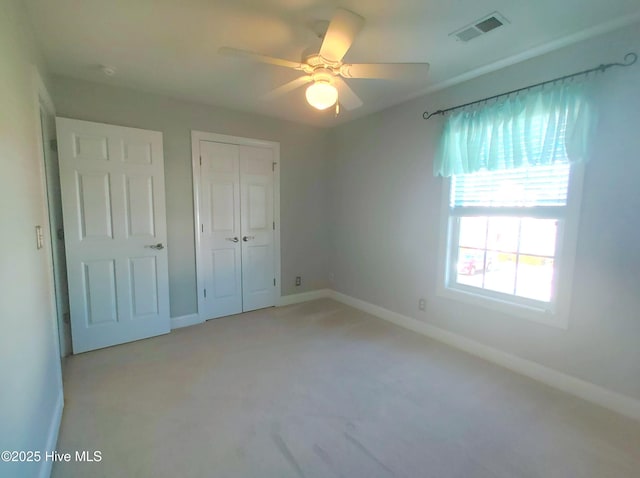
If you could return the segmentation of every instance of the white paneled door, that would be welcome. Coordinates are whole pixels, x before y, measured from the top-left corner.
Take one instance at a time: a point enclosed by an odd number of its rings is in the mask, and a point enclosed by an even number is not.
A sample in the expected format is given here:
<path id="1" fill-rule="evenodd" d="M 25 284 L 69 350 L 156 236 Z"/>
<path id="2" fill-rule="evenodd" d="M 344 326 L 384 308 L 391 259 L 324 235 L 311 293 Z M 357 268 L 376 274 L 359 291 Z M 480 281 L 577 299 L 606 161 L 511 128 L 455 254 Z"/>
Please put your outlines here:
<path id="1" fill-rule="evenodd" d="M 73 351 L 78 353 L 162 334 L 170 331 L 162 134 L 157 132 L 61 118 L 57 118 L 57 130 L 70 303 Z"/>
<path id="2" fill-rule="evenodd" d="M 235 145 L 204 141 L 200 143 L 201 165 L 200 200 L 200 215 L 201 257 L 204 273 L 200 284 L 208 318 L 220 317 L 242 312 L 241 251 L 239 148 Z"/>
<path id="3" fill-rule="evenodd" d="M 199 302 L 201 315 L 206 318 L 215 318 L 275 305 L 276 296 L 274 223 L 274 150 L 269 147 L 249 146 L 202 140 L 197 143 L 200 165 L 199 180 L 198 214 L 200 221 L 199 287 L 201 296 Z"/>
<path id="4" fill-rule="evenodd" d="M 239 149 L 240 163 L 242 265 L 243 310 L 248 311 L 275 305 L 274 245 L 273 165 L 273 153 L 271 149 L 241 145 Z"/>

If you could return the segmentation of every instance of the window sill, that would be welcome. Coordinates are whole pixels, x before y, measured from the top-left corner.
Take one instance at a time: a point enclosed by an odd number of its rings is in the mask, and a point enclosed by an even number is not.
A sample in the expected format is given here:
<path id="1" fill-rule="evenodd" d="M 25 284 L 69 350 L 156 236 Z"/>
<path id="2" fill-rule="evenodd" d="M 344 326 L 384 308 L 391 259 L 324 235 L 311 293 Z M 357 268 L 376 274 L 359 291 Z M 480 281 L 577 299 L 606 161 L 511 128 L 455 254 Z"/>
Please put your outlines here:
<path id="1" fill-rule="evenodd" d="M 564 330 L 568 330 L 567 315 L 549 311 L 541 307 L 540 308 L 526 304 L 520 303 L 469 291 L 453 286 L 453 287 L 438 286 L 437 295 L 443 298 L 468 304 L 488 309 L 512 316 Z"/>

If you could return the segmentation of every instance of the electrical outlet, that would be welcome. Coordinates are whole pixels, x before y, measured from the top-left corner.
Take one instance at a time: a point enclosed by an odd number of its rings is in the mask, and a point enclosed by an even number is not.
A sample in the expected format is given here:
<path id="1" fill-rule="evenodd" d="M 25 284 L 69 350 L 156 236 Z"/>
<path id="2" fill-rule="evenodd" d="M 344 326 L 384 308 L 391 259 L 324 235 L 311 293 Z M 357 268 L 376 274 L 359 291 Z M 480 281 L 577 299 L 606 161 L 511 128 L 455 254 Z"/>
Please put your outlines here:
<path id="1" fill-rule="evenodd" d="M 301 286 L 301 276 L 296 276 L 295 281 L 295 285 L 297 286 Z"/>
<path id="2" fill-rule="evenodd" d="M 424 298 L 420 298 L 418 304 L 418 309 L 421 311 L 425 311 L 426 309 L 426 301 Z"/>

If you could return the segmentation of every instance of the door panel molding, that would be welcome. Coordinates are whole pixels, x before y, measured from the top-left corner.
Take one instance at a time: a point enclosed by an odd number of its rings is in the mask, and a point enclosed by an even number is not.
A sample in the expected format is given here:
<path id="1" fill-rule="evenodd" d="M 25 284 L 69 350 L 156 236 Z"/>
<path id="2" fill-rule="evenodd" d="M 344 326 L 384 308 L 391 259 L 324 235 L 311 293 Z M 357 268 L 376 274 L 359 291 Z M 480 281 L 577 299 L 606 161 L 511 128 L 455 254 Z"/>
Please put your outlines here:
<path id="1" fill-rule="evenodd" d="M 275 293 L 275 305 L 281 296 L 281 274 L 280 227 L 280 144 L 276 142 L 193 130 L 191 134 L 192 138 L 192 164 L 193 182 L 194 228 L 196 248 L 196 255 L 198 310 L 197 316 L 200 322 L 210 319 L 207 315 L 206 301 L 204 296 L 205 282 L 205 263 L 211 259 L 203 254 L 202 247 L 202 224 L 208 223 L 207 219 L 201 216 L 201 210 L 204 206 L 201 202 L 203 189 L 200 164 L 200 141 L 207 141 L 232 145 L 263 148 L 269 148 L 272 152 L 273 164 L 273 189 L 272 193 L 273 213 L 273 220 L 275 224 L 273 228 L 273 250 L 274 272 L 276 282 Z"/>

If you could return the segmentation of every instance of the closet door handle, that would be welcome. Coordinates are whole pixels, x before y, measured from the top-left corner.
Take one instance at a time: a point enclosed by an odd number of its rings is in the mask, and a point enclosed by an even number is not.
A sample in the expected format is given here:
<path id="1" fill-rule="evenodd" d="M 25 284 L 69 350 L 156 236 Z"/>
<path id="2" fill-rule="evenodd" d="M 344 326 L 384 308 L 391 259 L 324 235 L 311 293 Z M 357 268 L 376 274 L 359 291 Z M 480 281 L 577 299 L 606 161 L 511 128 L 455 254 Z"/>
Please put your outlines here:
<path id="1" fill-rule="evenodd" d="M 245 242 L 249 242 L 247 241 L 251 240 L 255 239 L 255 236 L 243 236 L 242 240 Z"/>
<path id="2" fill-rule="evenodd" d="M 158 244 L 151 245 L 147 245 L 144 247 L 153 249 L 157 250 L 161 250 L 164 249 L 164 245 L 162 243 L 158 243 Z"/>
<path id="3" fill-rule="evenodd" d="M 236 243 L 240 241 L 239 240 L 238 237 L 227 237 L 226 240 L 232 242 Z"/>

